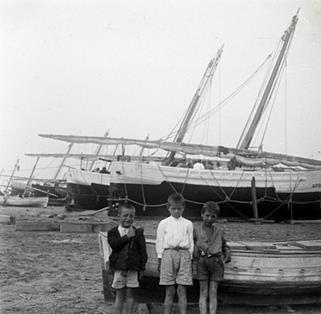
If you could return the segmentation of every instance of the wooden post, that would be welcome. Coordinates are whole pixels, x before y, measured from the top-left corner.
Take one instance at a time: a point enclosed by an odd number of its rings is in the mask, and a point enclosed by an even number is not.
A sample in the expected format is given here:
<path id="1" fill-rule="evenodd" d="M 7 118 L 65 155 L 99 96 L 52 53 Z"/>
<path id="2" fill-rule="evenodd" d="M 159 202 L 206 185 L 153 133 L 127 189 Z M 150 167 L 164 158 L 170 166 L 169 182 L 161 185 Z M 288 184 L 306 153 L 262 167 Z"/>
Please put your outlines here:
<path id="1" fill-rule="evenodd" d="M 259 217 L 258 216 L 257 200 L 256 195 L 256 193 L 255 178 L 253 175 L 251 182 L 251 193 L 253 205 L 253 212 L 254 220 L 256 220 L 257 221 Z"/>

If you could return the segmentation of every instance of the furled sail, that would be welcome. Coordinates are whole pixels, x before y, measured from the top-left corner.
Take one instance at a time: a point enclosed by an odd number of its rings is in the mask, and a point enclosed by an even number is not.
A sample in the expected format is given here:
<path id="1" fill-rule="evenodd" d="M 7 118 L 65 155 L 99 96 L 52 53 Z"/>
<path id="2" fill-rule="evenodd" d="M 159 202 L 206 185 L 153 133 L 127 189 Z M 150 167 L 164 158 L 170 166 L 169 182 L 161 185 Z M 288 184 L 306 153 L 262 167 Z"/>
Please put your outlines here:
<path id="1" fill-rule="evenodd" d="M 269 152 L 263 152 L 245 149 L 239 149 L 222 146 L 216 146 L 197 144 L 170 142 L 159 140 L 144 140 L 124 138 L 97 137 L 93 136 L 84 136 L 62 135 L 50 135 L 42 134 L 39 136 L 74 143 L 88 144 L 91 143 L 106 145 L 136 145 L 150 149 L 162 149 L 166 151 L 173 151 L 185 154 L 212 156 L 228 156 L 233 157 L 234 155 L 251 158 L 255 157 L 260 158 L 268 158 L 276 160 L 279 162 L 284 161 L 302 163 L 313 166 L 321 166 L 321 161 L 313 159 Z"/>

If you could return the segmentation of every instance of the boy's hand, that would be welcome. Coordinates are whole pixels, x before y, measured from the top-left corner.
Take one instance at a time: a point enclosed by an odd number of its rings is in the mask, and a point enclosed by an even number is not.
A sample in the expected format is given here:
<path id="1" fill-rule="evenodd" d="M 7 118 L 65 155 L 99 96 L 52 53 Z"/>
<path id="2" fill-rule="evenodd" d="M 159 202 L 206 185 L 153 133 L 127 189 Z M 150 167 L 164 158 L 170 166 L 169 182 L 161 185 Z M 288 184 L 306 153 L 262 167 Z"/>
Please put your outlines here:
<path id="1" fill-rule="evenodd" d="M 161 258 L 158 258 L 158 264 L 157 271 L 160 272 L 161 264 Z"/>
<path id="2" fill-rule="evenodd" d="M 135 231 L 132 226 L 129 228 L 128 234 L 127 232 L 127 236 L 129 239 L 135 236 Z"/>
<path id="3" fill-rule="evenodd" d="M 228 263 L 231 262 L 231 255 L 230 250 L 226 250 L 225 254 L 224 255 L 224 260 L 223 258 L 224 263 Z"/>
<path id="4" fill-rule="evenodd" d="M 138 278 L 138 280 L 142 280 L 144 276 L 144 271 L 140 270 L 142 271 L 139 271 Z"/>

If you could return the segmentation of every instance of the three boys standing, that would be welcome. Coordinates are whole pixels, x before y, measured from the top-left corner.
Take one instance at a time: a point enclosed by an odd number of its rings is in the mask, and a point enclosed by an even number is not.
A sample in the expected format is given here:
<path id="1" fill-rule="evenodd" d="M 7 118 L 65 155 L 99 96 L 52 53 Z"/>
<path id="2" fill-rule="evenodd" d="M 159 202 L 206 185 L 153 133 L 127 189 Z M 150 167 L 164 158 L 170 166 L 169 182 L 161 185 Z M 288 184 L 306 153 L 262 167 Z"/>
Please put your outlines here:
<path id="1" fill-rule="evenodd" d="M 201 314 L 207 314 L 207 300 L 209 296 L 209 314 L 215 314 L 217 306 L 217 289 L 219 281 L 223 280 L 224 268 L 223 262 L 230 262 L 229 250 L 221 229 L 214 225 L 219 213 L 219 206 L 214 202 L 208 202 L 204 204 L 201 214 L 203 221 L 201 225 L 193 227 L 192 222 L 182 217 L 185 206 L 185 199 L 179 194 L 175 193 L 169 196 L 168 203 L 169 217 L 160 221 L 157 229 L 156 250 L 159 262 L 160 284 L 165 286 L 164 314 L 171 314 L 175 293 L 177 293 L 180 314 L 186 314 L 187 304 L 186 287 L 193 285 L 192 274 L 192 262 L 193 258 L 197 260 L 197 271 L 200 287 L 199 308 Z M 128 313 L 133 313 L 133 299 L 132 288 L 138 287 L 138 279 L 145 268 L 147 257 L 145 239 L 142 229 L 136 229 L 132 226 L 135 215 L 135 209 L 130 205 L 122 205 L 120 209 L 120 226 L 111 229 L 108 233 L 108 241 L 113 251 L 110 257 L 110 268 L 114 270 L 114 279 L 112 287 L 116 289 L 115 309 L 117 313 L 121 313 L 125 298 L 125 292 L 127 292 L 127 307 Z M 128 267 L 121 267 L 117 264 L 124 265 Z M 133 263 L 129 266 L 131 258 Z"/>

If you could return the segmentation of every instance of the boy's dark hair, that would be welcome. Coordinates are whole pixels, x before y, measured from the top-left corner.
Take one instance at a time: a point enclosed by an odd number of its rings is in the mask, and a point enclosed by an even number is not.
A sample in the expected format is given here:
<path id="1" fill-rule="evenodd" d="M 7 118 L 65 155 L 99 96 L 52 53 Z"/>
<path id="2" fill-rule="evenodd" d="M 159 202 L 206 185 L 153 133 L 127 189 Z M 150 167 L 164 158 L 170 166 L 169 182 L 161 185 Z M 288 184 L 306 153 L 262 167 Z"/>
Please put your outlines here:
<path id="1" fill-rule="evenodd" d="M 209 201 L 205 203 L 204 204 L 201 210 L 201 214 L 203 214 L 207 211 L 211 213 L 213 213 L 217 215 L 215 216 L 219 216 L 220 212 L 220 208 L 218 204 L 216 202 L 212 201 Z"/>
<path id="2" fill-rule="evenodd" d="M 123 203 L 119 205 L 118 210 L 118 214 L 120 215 L 123 209 L 124 208 L 129 209 L 135 211 L 137 210 L 135 208 L 132 204 L 128 203 Z"/>
<path id="3" fill-rule="evenodd" d="M 175 193 L 171 194 L 168 198 L 168 202 L 167 206 L 169 207 L 171 204 L 172 203 L 178 203 L 183 205 L 184 207 L 185 205 L 185 200 L 183 196 L 181 194 L 177 193 Z"/>

